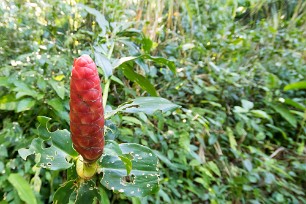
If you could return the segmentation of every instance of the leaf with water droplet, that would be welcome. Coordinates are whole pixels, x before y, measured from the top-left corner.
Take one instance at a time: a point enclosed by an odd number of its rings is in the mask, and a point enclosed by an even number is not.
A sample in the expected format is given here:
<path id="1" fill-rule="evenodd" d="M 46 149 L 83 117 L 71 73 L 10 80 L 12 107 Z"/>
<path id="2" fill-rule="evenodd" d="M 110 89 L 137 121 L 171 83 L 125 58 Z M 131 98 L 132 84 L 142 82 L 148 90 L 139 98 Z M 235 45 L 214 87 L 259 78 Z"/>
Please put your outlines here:
<path id="1" fill-rule="evenodd" d="M 129 196 L 136 196 L 141 197 L 158 192 L 158 181 L 159 177 L 157 169 L 157 158 L 151 149 L 144 146 L 138 144 L 128 143 L 118 145 L 112 140 L 112 146 L 114 147 L 117 145 L 116 149 L 120 148 L 121 152 L 117 150 L 118 155 L 112 154 L 110 155 L 106 154 L 100 162 L 102 169 L 103 173 L 103 177 L 100 182 L 108 189 L 123 193 Z M 129 165 L 132 169 L 127 172 L 126 164 L 128 160 L 132 163 Z"/>
<path id="2" fill-rule="evenodd" d="M 96 198 L 99 200 L 101 200 L 98 188 L 96 186 L 95 182 L 92 180 L 88 180 L 83 183 L 82 182 L 80 186 L 77 190 L 77 194 L 75 202 L 75 204 L 93 203 L 94 199 Z"/>

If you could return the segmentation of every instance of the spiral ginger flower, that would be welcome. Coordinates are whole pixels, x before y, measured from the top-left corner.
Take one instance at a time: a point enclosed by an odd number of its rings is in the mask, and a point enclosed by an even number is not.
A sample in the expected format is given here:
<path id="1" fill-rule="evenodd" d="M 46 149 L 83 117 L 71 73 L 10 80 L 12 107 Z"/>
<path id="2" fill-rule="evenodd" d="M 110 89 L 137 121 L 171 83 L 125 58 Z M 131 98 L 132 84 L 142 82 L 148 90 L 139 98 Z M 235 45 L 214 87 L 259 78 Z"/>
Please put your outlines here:
<path id="1" fill-rule="evenodd" d="M 82 56 L 74 60 L 74 63 L 71 76 L 70 89 L 70 128 L 73 145 L 76 150 L 83 158 L 84 162 L 91 163 L 95 162 L 102 155 L 104 147 L 104 111 L 102 103 L 102 91 L 100 83 L 101 83 L 95 63 L 88 55 L 82 55 Z"/>

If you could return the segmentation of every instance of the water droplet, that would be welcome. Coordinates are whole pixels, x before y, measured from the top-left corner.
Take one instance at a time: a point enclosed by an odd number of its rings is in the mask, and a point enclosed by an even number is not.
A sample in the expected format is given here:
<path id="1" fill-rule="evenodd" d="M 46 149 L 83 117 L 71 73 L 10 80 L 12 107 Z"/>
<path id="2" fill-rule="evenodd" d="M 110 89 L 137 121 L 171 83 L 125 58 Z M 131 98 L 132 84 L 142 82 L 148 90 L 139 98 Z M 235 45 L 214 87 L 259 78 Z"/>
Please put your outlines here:
<path id="1" fill-rule="evenodd" d="M 134 191 L 131 191 L 131 194 L 134 194 Z"/>
<path id="2" fill-rule="evenodd" d="M 112 188 L 110 189 L 114 191 L 114 187 L 110 187 Z"/>
<path id="3" fill-rule="evenodd" d="M 119 189 L 119 192 L 122 193 L 125 191 L 123 189 Z"/>
<path id="4" fill-rule="evenodd" d="M 137 191 L 140 192 L 140 191 L 139 187 Z"/>
<path id="5" fill-rule="evenodd" d="M 152 153 L 149 153 L 150 156 L 153 156 Z"/>
<path id="6" fill-rule="evenodd" d="M 147 187 L 150 187 L 150 184 L 147 184 Z"/>

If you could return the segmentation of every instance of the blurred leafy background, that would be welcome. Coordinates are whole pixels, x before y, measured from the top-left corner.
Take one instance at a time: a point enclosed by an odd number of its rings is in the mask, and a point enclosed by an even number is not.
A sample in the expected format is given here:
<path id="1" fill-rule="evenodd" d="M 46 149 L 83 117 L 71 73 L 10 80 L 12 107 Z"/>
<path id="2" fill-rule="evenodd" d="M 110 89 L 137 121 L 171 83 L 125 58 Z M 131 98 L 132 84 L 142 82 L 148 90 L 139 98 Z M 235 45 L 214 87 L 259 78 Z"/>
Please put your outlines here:
<path id="1" fill-rule="evenodd" d="M 110 119 L 119 128 L 114 133 L 118 142 L 135 142 L 152 148 L 160 160 L 160 190 L 158 194 L 142 198 L 133 198 L 107 191 L 104 202 L 113 203 L 306 203 L 306 151 L 305 147 L 306 131 L 305 125 L 306 115 L 305 87 L 306 63 L 306 2 L 302 0 L 162 0 L 149 1 L 129 0 L 82 0 L 1 0 L 0 5 L 0 198 L 0 203 L 24 203 L 26 194 L 13 182 L 19 179 L 16 173 L 23 177 L 25 189 L 33 192 L 38 203 L 51 203 L 55 190 L 67 179 L 64 171 L 50 171 L 35 166 L 35 157 L 24 161 L 18 153 L 19 148 L 26 148 L 37 135 L 37 115 L 52 117 L 51 130 L 69 128 L 69 80 L 73 59 L 85 53 L 99 59 L 98 53 L 106 53 L 101 65 L 114 66 L 120 58 L 131 56 L 141 56 L 114 70 L 107 104 L 109 109 L 135 97 L 158 95 L 182 106 L 173 112 L 156 112 L 152 117 L 141 114 L 128 115 L 122 112 Z M 152 54 L 175 62 L 176 74 L 172 73 L 163 60 L 150 58 Z"/>

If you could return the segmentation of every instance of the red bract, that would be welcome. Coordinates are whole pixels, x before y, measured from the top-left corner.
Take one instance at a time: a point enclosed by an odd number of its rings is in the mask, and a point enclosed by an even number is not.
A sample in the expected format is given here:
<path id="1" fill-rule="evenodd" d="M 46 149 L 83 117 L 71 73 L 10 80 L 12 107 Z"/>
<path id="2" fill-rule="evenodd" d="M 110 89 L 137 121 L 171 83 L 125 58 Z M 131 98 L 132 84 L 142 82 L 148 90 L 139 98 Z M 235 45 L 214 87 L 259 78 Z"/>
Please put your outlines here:
<path id="1" fill-rule="evenodd" d="M 96 66 L 92 59 L 87 55 L 83 55 L 75 60 L 72 71 L 70 86 L 70 128 L 73 145 L 77 152 L 80 153 L 86 162 L 94 162 L 102 155 L 104 146 L 104 112 L 102 102 L 102 91 Z"/>

